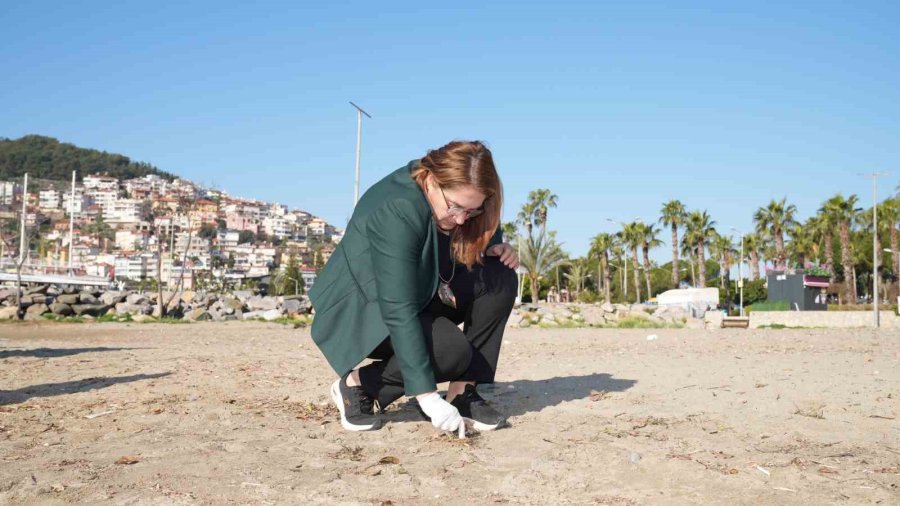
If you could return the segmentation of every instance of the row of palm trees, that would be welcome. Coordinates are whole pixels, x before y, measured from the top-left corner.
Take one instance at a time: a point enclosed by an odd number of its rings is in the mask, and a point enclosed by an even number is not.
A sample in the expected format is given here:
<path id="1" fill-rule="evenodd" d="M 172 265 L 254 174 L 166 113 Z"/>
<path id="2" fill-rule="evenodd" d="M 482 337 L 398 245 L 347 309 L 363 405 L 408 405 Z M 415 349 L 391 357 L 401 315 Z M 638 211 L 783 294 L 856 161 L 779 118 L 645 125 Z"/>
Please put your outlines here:
<path id="1" fill-rule="evenodd" d="M 515 222 L 504 224 L 505 236 L 514 238 L 532 295 L 539 293 L 540 283 L 554 270 L 564 269 L 570 291 L 582 292 L 593 277 L 595 292 L 607 301 L 612 301 L 612 268 L 618 268 L 622 299 L 640 301 L 648 299 L 661 290 L 680 286 L 689 270 L 691 286 L 707 287 L 707 257 L 718 264 L 718 286 L 723 289 L 728 286 L 730 268 L 740 262 L 749 264 L 751 282 L 760 279 L 760 262 L 764 262 L 767 269 L 812 268 L 827 271 L 832 283 L 842 282 L 844 302 L 855 303 L 858 297 L 858 280 L 866 269 L 871 280 L 872 233 L 876 236 L 876 251 L 881 266 L 881 238 L 889 238 L 891 252 L 898 252 L 900 212 L 900 197 L 890 198 L 878 204 L 878 231 L 872 230 L 873 210 L 860 209 L 857 195 L 844 196 L 839 193 L 825 201 L 814 215 L 802 222 L 798 221 L 796 206 L 782 198 L 757 209 L 753 215 L 755 230 L 742 236 L 744 256 L 740 258 L 740 240 L 716 230 L 717 224 L 705 210 L 689 210 L 680 200 L 671 200 L 663 204 L 655 222 L 647 223 L 640 219 L 621 224 L 621 230 L 614 233 L 600 233 L 593 237 L 588 254 L 582 258 L 569 258 L 555 240 L 555 233 L 548 229 L 548 212 L 558 205 L 559 198 L 548 189 L 538 189 L 530 193 Z M 665 243 L 661 236 L 666 227 L 670 232 L 671 260 L 671 281 L 653 287 L 650 252 Z M 879 271 L 879 275 L 890 281 L 900 272 L 900 254 L 891 254 L 892 264 Z M 634 279 L 625 279 L 629 260 Z M 595 264 L 596 276 L 591 272 Z"/>

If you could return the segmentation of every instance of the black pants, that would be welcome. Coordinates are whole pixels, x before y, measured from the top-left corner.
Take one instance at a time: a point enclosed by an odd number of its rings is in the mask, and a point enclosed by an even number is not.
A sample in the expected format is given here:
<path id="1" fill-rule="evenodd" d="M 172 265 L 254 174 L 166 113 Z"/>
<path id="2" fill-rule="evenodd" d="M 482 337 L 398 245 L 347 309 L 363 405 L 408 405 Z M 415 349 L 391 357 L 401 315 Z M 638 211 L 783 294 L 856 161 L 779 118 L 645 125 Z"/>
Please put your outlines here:
<path id="1" fill-rule="evenodd" d="M 435 295 L 429 307 L 419 315 L 437 383 L 449 381 L 473 381 L 479 383 L 493 383 L 496 370 L 503 333 L 517 294 L 517 278 L 515 271 L 505 266 L 495 257 L 487 257 L 482 267 L 476 264 L 470 272 L 463 266 L 457 266 L 450 286 L 456 297 L 457 309 L 447 306 Z M 404 395 L 403 379 L 389 336 L 368 356 L 376 361 L 359 369 L 360 381 L 364 390 L 384 408 Z M 465 323 L 462 332 L 457 326 L 461 323 Z"/>

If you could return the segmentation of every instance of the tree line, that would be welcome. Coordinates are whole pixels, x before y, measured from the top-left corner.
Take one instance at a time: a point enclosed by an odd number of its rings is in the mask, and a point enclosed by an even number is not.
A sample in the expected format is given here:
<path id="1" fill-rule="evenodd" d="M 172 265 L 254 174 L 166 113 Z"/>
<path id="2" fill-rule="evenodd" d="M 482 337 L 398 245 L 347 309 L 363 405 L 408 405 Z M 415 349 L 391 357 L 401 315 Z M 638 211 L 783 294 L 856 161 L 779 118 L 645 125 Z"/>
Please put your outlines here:
<path id="1" fill-rule="evenodd" d="M 133 161 L 126 156 L 92 149 L 81 148 L 69 143 L 62 143 L 55 138 L 37 135 L 27 135 L 15 140 L 0 138 L 0 180 L 7 181 L 21 179 L 26 172 L 33 178 L 61 181 L 71 181 L 72 170 L 76 170 L 79 182 L 85 174 L 104 173 L 119 179 L 131 179 L 150 174 L 155 174 L 169 180 L 175 179 L 174 175 L 160 170 L 151 164 Z"/>
<path id="2" fill-rule="evenodd" d="M 621 230 L 596 234 L 591 241 L 589 251 L 584 257 L 571 258 L 556 240 L 556 233 L 548 227 L 548 214 L 559 204 L 559 197 L 547 188 L 530 192 L 515 221 L 503 224 L 504 234 L 518 249 L 524 277 L 525 299 L 545 298 L 550 287 L 567 288 L 570 293 L 584 301 L 643 302 L 666 290 L 687 286 L 700 287 L 717 286 L 724 291 L 723 300 L 735 292 L 736 281 L 730 279 L 730 270 L 740 262 L 749 265 L 748 281 L 754 297 L 765 298 L 761 266 L 767 271 L 792 271 L 828 277 L 840 303 L 854 304 L 872 297 L 873 239 L 879 266 L 877 274 L 882 282 L 883 298 L 897 297 L 900 264 L 898 223 L 900 219 L 900 196 L 893 196 L 877 204 L 878 230 L 873 230 L 873 208 L 859 208 L 859 196 L 838 194 L 824 201 L 814 215 L 803 221 L 799 220 L 797 207 L 784 198 L 772 200 L 753 213 L 754 230 L 743 234 L 732 228 L 725 232 L 706 210 L 689 209 L 676 198 L 662 204 L 657 215 L 651 220 L 636 219 L 629 222 L 617 222 Z M 650 252 L 666 244 L 671 248 L 671 261 L 659 266 L 650 260 Z"/>

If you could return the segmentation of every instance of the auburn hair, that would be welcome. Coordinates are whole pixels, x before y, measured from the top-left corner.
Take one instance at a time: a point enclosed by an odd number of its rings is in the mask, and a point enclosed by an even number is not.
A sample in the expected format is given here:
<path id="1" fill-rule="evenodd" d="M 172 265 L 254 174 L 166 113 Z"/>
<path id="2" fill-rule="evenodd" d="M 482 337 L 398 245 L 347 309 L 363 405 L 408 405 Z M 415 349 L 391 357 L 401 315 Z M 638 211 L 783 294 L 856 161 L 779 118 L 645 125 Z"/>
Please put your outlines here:
<path id="1" fill-rule="evenodd" d="M 428 151 L 411 174 L 424 192 L 426 178 L 430 173 L 442 189 L 452 189 L 464 186 L 472 186 L 485 196 L 483 206 L 484 212 L 479 216 L 467 219 L 463 224 L 455 228 L 451 237 L 451 248 L 454 258 L 469 269 L 475 264 L 483 263 L 482 255 L 499 225 L 501 219 L 502 201 L 502 185 L 495 168 L 491 152 L 481 141 L 453 141 L 440 148 Z"/>

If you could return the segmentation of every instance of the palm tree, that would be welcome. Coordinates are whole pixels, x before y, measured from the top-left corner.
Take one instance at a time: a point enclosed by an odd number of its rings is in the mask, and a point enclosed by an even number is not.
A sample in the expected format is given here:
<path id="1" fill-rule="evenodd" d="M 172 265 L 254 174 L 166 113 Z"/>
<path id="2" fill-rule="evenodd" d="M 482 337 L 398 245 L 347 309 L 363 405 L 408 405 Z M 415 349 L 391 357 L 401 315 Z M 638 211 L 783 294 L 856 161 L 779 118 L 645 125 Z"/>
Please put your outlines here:
<path id="1" fill-rule="evenodd" d="M 571 262 L 569 271 L 564 275 L 569 285 L 571 293 L 572 284 L 574 284 L 574 292 L 572 296 L 574 300 L 577 300 L 578 294 L 582 291 L 584 282 L 588 277 L 588 270 L 587 259 L 580 258 Z"/>
<path id="2" fill-rule="evenodd" d="M 807 226 L 810 230 L 812 239 L 819 248 L 819 253 L 824 252 L 825 267 L 830 270 L 830 282 L 834 283 L 833 250 L 833 231 L 836 225 L 832 216 L 820 208 L 816 215 L 807 220 Z M 817 257 L 817 261 L 822 260 Z"/>
<path id="3" fill-rule="evenodd" d="M 802 225 L 796 225 L 790 230 L 791 240 L 787 247 L 790 257 L 795 261 L 797 266 L 804 269 L 811 259 L 815 259 L 815 263 L 819 264 L 819 255 L 820 249 L 816 237 L 817 222 L 818 218 L 814 216 L 808 219 L 806 223 Z"/>
<path id="4" fill-rule="evenodd" d="M 673 286 L 678 287 L 679 283 L 679 266 L 678 249 L 678 226 L 684 223 L 686 212 L 684 205 L 679 200 L 671 200 L 662 206 L 660 213 L 661 215 L 659 222 L 664 226 L 670 226 L 672 235 L 672 278 Z"/>
<path id="5" fill-rule="evenodd" d="M 627 248 L 631 249 L 632 255 L 632 263 L 634 271 L 635 303 L 641 303 L 640 290 L 640 279 L 638 259 L 638 248 L 642 246 L 643 240 L 643 223 L 637 222 L 632 222 L 624 225 L 621 235 L 623 243 Z"/>
<path id="6" fill-rule="evenodd" d="M 644 275 L 646 284 L 648 301 L 652 297 L 651 285 L 651 267 L 649 257 L 649 250 L 656 247 L 664 243 L 657 237 L 660 231 L 652 225 L 640 223 L 639 230 L 641 234 L 644 271 Z M 677 273 L 677 265 L 676 270 Z"/>
<path id="7" fill-rule="evenodd" d="M 520 264 L 524 269 L 530 283 L 532 302 L 537 304 L 539 297 L 540 279 L 550 273 L 554 268 L 565 263 L 567 257 L 555 240 L 555 232 L 547 232 L 543 227 L 535 234 L 524 237 L 520 252 Z"/>
<path id="8" fill-rule="evenodd" d="M 771 229 L 773 235 L 775 239 L 776 249 L 776 269 L 784 270 L 786 267 L 786 258 L 784 246 L 784 231 L 796 225 L 795 216 L 797 212 L 796 206 L 786 203 L 786 197 L 779 201 L 773 200 L 765 207 L 760 207 L 754 215 L 757 231 Z"/>
<path id="9" fill-rule="evenodd" d="M 554 194 L 548 189 L 539 189 L 529 192 L 528 202 L 534 205 L 535 225 L 546 227 L 547 222 L 548 208 L 556 208 L 558 201 L 558 196 Z"/>
<path id="10" fill-rule="evenodd" d="M 681 255 L 688 258 L 691 270 L 691 283 L 692 287 L 697 287 L 696 264 L 696 245 L 691 243 L 689 238 L 684 234 L 681 240 Z"/>
<path id="11" fill-rule="evenodd" d="M 599 233 L 592 240 L 589 254 L 594 257 L 598 258 L 598 271 L 603 271 L 598 273 L 598 288 L 601 280 L 604 292 L 604 299 L 606 303 L 611 303 L 611 278 L 609 262 L 609 257 L 614 245 L 614 239 L 612 235 L 608 233 Z"/>
<path id="12" fill-rule="evenodd" d="M 698 271 L 698 283 L 701 288 L 706 287 L 705 248 L 707 243 L 713 238 L 716 232 L 714 226 L 716 222 L 710 218 L 706 210 L 702 211 L 692 211 L 688 216 L 686 223 L 686 229 L 685 236 L 689 244 L 695 245 L 695 252 L 697 257 Z"/>
<path id="13" fill-rule="evenodd" d="M 887 199 L 883 202 L 882 207 L 879 211 L 879 218 L 882 219 L 888 229 L 889 233 L 892 263 L 892 271 L 895 276 L 900 276 L 900 253 L 898 253 L 898 245 L 900 233 L 898 233 L 897 224 L 900 219 L 900 198 L 895 197 Z"/>
<path id="14" fill-rule="evenodd" d="M 855 207 L 859 199 L 855 194 L 845 198 L 839 193 L 825 202 L 823 208 L 827 214 L 831 215 L 839 227 L 839 233 L 841 245 L 841 257 L 844 274 L 845 294 L 849 304 L 855 304 L 857 300 L 857 293 L 855 285 L 854 266 L 850 245 L 851 224 L 862 209 Z"/>
<path id="15" fill-rule="evenodd" d="M 548 209 L 557 205 L 558 197 L 548 189 L 538 189 L 530 192 L 527 201 L 517 215 L 517 221 L 526 227 L 526 236 L 519 240 L 523 243 L 519 245 L 520 263 L 525 269 L 531 284 L 532 302 L 537 303 L 539 299 L 539 286 L 540 279 L 556 267 L 564 263 L 566 259 L 566 255 L 555 241 L 555 232 L 547 232 Z M 536 224 L 537 230 L 533 229 Z"/>
<path id="16" fill-rule="evenodd" d="M 720 267 L 719 282 L 720 289 L 726 290 L 726 282 L 730 276 L 730 270 L 737 252 L 734 247 L 733 242 L 733 237 L 721 235 L 715 233 L 711 240 L 709 246 L 711 256 L 715 257 Z"/>
<path id="17" fill-rule="evenodd" d="M 616 258 L 617 262 L 621 261 L 622 268 L 618 270 L 622 273 L 621 279 L 622 295 L 623 295 L 622 302 L 626 301 L 627 297 L 627 257 L 627 253 L 625 249 L 625 246 L 622 240 L 621 232 L 612 235 L 612 243 L 611 254 Z"/>
<path id="18" fill-rule="evenodd" d="M 749 264 L 751 282 L 760 279 L 759 264 L 759 259 L 760 239 L 758 234 L 754 233 L 751 233 L 743 236 L 745 256 Z"/>

